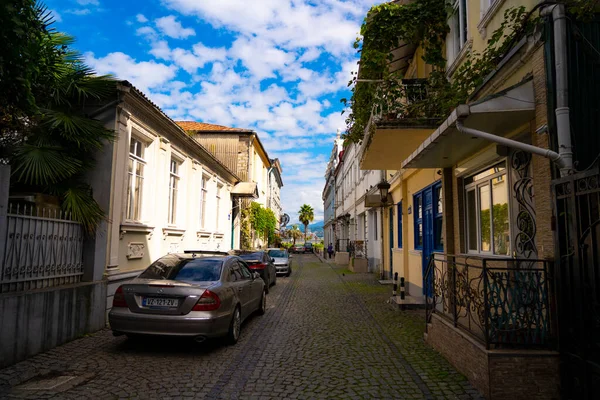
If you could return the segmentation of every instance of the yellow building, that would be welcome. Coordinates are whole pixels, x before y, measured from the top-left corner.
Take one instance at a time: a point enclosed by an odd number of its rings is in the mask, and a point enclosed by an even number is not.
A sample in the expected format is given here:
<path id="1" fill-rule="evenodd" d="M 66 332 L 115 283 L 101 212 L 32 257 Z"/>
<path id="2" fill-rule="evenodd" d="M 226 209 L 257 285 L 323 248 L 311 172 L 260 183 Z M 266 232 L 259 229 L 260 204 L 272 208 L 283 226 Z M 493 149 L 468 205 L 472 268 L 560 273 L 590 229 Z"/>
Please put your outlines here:
<path id="1" fill-rule="evenodd" d="M 549 271 L 554 256 L 552 195 L 551 182 L 554 175 L 569 173 L 569 143 L 558 153 L 550 150 L 554 126 L 547 117 L 556 111 L 548 108 L 546 82 L 553 73 L 545 68 L 550 53 L 557 57 L 550 45 L 545 46 L 539 26 L 535 29 L 516 36 L 493 69 L 470 94 L 465 104 L 457 104 L 442 122 L 416 124 L 400 115 L 372 115 L 362 143 L 361 169 L 386 169 L 391 195 L 385 202 L 384 226 L 389 228 L 384 240 L 384 269 L 388 277 L 395 273 L 405 280 L 409 299 L 398 303 L 428 303 L 427 341 L 446 356 L 488 398 L 507 398 L 516 394 L 491 379 L 498 374 L 508 374 L 522 393 L 538 393 L 532 398 L 551 398 L 557 395 L 558 355 L 551 341 L 551 294 L 548 289 Z M 523 5 L 526 11 L 547 15 L 546 28 L 558 19 L 556 10 L 538 7 L 535 0 L 456 0 L 448 17 L 449 32 L 445 41 L 446 75 L 450 82 L 461 78 L 463 64 L 484 52 L 493 33 L 505 20 L 505 11 Z M 406 97 L 403 102 L 428 101 L 427 80 L 433 69 L 423 61 L 423 46 L 401 41 L 393 54 L 391 69 L 402 71 Z M 535 364 L 543 366 L 549 374 L 527 380 L 518 374 Z M 523 295 L 524 290 L 533 302 L 526 304 L 514 299 Z M 500 354 L 490 349 L 518 347 L 522 353 L 507 350 Z M 523 349 L 541 349 L 538 353 L 523 355 Z M 561 116 L 556 112 L 559 132 Z"/>

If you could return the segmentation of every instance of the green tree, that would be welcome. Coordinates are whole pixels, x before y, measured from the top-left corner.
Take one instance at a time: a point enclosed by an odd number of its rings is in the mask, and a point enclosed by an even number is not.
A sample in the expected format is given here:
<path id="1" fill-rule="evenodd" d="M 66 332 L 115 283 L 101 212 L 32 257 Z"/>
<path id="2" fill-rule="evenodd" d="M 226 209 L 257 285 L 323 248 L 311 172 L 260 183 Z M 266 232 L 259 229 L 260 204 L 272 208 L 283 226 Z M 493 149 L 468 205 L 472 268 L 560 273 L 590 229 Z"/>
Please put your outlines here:
<path id="1" fill-rule="evenodd" d="M 314 219 L 314 211 L 312 207 L 309 205 L 306 204 L 302 205 L 299 211 L 299 218 L 300 222 L 304 225 L 305 229 L 304 232 L 305 242 L 306 240 L 308 226 Z"/>
<path id="2" fill-rule="evenodd" d="M 3 108 L 3 112 L 15 110 L 22 113 L 20 120 L 24 122 L 19 129 L 20 141 L 13 141 L 9 161 L 12 166 L 11 190 L 29 191 L 56 196 L 59 200 L 61 207 L 72 219 L 81 223 L 89 234 L 93 234 L 100 221 L 105 217 L 105 213 L 93 198 L 91 188 L 85 179 L 86 173 L 94 167 L 94 154 L 104 146 L 105 142 L 114 138 L 114 132 L 105 128 L 101 122 L 89 117 L 90 109 L 116 94 L 116 82 L 111 76 L 99 76 L 83 62 L 82 56 L 71 48 L 74 39 L 51 28 L 53 22 L 44 7 L 29 2 L 43 32 L 37 35 L 31 34 L 29 46 L 33 48 L 30 62 L 39 64 L 44 74 L 33 74 L 25 78 L 31 90 L 33 106 L 27 108 L 15 103 Z M 8 123 L 3 128 L 3 134 L 13 128 Z"/>
<path id="3" fill-rule="evenodd" d="M 296 243 L 296 240 L 301 238 L 303 235 L 303 234 L 300 230 L 298 225 L 296 224 L 295 223 L 289 231 L 288 229 L 288 233 L 289 237 L 293 240 L 293 245 L 297 244 Z"/>

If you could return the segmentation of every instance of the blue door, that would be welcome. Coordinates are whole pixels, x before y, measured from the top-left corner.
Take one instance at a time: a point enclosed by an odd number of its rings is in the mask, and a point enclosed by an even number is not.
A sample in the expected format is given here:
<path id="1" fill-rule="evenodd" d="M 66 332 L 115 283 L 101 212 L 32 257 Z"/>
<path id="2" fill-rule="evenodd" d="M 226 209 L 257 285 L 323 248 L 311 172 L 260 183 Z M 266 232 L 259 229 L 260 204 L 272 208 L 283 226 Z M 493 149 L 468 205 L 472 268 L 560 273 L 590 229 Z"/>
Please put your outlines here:
<path id="1" fill-rule="evenodd" d="M 390 254 L 389 252 L 390 258 L 390 279 L 393 279 L 394 276 L 393 271 L 393 250 L 394 236 L 393 232 L 394 222 L 394 207 L 390 207 L 389 210 L 389 236 Z"/>
<path id="2" fill-rule="evenodd" d="M 433 187 L 429 187 L 423 191 L 423 237 L 422 260 L 422 267 L 423 275 L 424 277 L 428 266 L 430 257 L 434 249 L 434 238 L 433 215 L 433 204 L 432 200 L 433 196 Z M 431 296 L 431 282 L 424 282 L 424 294 Z"/>

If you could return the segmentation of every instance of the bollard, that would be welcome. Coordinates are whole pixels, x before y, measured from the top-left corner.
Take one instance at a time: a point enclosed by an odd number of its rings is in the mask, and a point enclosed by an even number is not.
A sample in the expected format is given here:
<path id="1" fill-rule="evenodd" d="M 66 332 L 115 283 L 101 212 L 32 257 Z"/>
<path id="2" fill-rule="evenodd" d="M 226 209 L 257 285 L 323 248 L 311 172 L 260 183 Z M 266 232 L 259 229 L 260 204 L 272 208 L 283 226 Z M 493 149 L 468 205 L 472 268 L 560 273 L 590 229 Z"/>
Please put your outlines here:
<path id="1" fill-rule="evenodd" d="M 403 277 L 401 278 L 400 279 L 400 296 L 401 300 L 404 300 L 405 298 L 405 278 Z"/>
<path id="2" fill-rule="evenodd" d="M 398 272 L 394 273 L 393 284 L 393 296 L 394 298 L 397 294 L 397 288 L 398 276 Z"/>

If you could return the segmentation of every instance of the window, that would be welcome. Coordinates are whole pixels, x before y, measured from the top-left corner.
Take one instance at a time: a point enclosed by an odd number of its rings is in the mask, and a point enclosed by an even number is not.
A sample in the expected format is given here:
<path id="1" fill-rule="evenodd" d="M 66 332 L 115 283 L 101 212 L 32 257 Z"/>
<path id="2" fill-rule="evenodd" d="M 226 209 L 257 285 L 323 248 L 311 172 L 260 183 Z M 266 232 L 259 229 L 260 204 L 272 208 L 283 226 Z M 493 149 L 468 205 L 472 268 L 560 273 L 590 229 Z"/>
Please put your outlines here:
<path id="1" fill-rule="evenodd" d="M 447 58 L 450 65 L 456 58 L 467 41 L 468 37 L 467 7 L 466 0 L 454 0 L 453 4 L 452 13 L 448 22 L 450 28 L 449 39 L 447 47 Z"/>
<path id="2" fill-rule="evenodd" d="M 154 279 L 184 281 L 216 281 L 220 279 L 222 266 L 223 262 L 222 259 L 212 258 L 187 258 L 172 254 L 163 257 L 151 264 L 139 277 L 143 279 Z"/>
<path id="3" fill-rule="evenodd" d="M 143 185 L 144 168 L 146 164 L 144 157 L 145 145 L 139 140 L 133 137 L 130 139 L 130 148 L 128 168 L 127 202 L 126 211 L 126 219 L 134 221 L 140 221 L 141 217 L 142 191 Z"/>
<path id="4" fill-rule="evenodd" d="M 414 248 L 420 250 L 423 246 L 423 191 L 421 193 L 414 195 L 413 199 L 414 217 Z"/>
<path id="5" fill-rule="evenodd" d="M 223 186 L 218 184 L 217 188 L 216 201 L 216 223 L 215 227 L 216 231 L 219 231 L 219 227 L 221 200 L 221 193 Z"/>
<path id="6" fill-rule="evenodd" d="M 377 230 L 378 229 L 377 222 L 377 211 L 374 211 L 373 214 L 373 223 L 374 231 L 373 229 L 374 235 L 373 237 L 375 241 L 376 240 L 378 239 L 378 235 Z"/>
<path id="7" fill-rule="evenodd" d="M 434 238 L 434 250 L 439 251 L 443 251 L 443 245 L 444 247 L 442 230 L 443 224 L 443 196 L 441 184 L 438 184 L 433 187 L 433 224 L 434 232 L 433 230 Z"/>
<path id="8" fill-rule="evenodd" d="M 510 255 L 510 234 L 508 200 L 508 185 L 506 179 L 506 163 L 502 162 L 465 179 L 466 201 L 466 210 L 467 248 L 469 252 L 486 253 L 508 256 Z"/>
<path id="9" fill-rule="evenodd" d="M 490 8 L 490 7 L 499 0 L 481 0 L 481 15 L 483 16 Z"/>
<path id="10" fill-rule="evenodd" d="M 179 170 L 179 163 L 175 160 L 171 158 L 170 167 L 170 172 L 169 195 L 168 224 L 176 224 L 177 218 L 177 201 L 179 181 L 180 178 L 178 174 Z"/>
<path id="11" fill-rule="evenodd" d="M 207 200 L 207 183 L 208 179 L 207 177 L 203 175 L 201 179 L 200 198 L 200 209 L 199 222 L 200 228 L 204 228 L 205 226 L 206 198 Z"/>
<path id="12" fill-rule="evenodd" d="M 397 215 L 398 235 L 397 233 L 398 241 L 398 248 L 402 248 L 403 231 L 402 216 L 402 202 L 397 203 Z"/>

